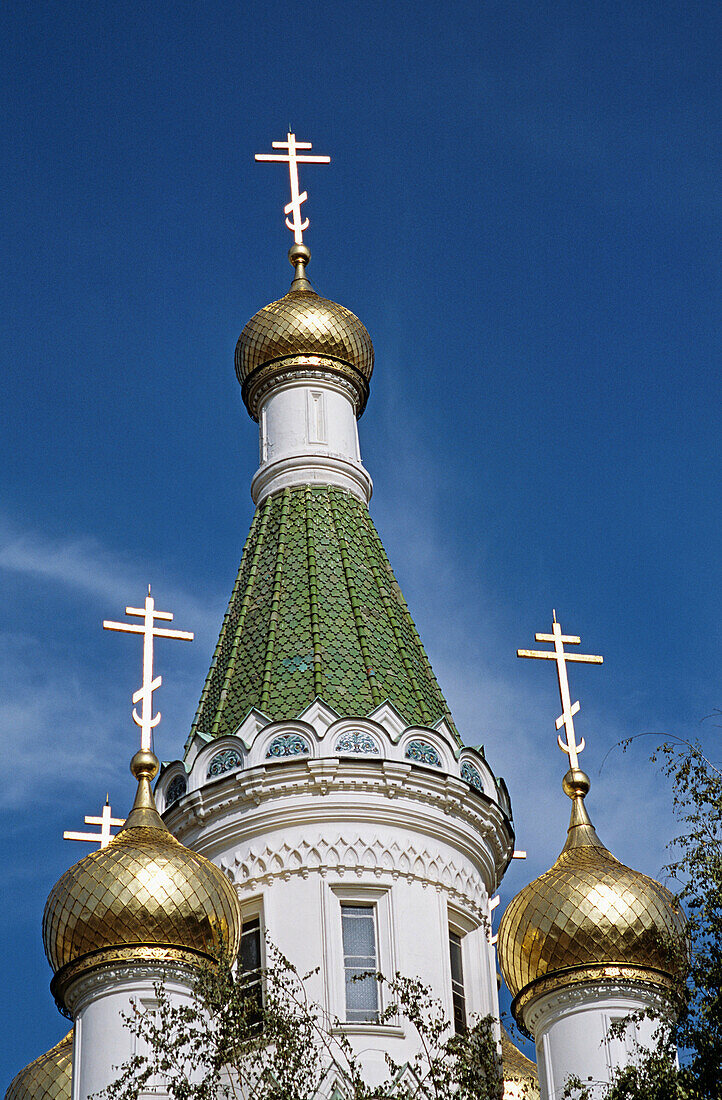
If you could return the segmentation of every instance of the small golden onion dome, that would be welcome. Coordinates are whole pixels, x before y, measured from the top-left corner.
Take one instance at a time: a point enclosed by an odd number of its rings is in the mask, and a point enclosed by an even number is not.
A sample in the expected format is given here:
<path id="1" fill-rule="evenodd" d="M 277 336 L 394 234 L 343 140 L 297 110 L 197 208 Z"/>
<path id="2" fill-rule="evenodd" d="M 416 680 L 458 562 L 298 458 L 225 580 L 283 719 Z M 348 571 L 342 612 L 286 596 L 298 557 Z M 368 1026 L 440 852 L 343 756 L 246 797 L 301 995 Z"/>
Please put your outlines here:
<path id="1" fill-rule="evenodd" d="M 242 386 L 242 395 L 251 416 L 257 420 L 260 399 L 267 391 L 270 381 L 282 374 L 307 372 L 313 370 L 330 373 L 344 380 L 354 396 L 357 416 L 361 415 L 366 404 L 374 361 L 374 351 L 370 336 L 362 322 L 347 308 L 318 295 L 307 280 L 305 268 L 311 256 L 307 246 L 296 244 L 289 250 L 289 259 L 296 270 L 290 289 L 284 297 L 263 307 L 245 326 L 237 343 L 235 355 L 236 374 Z"/>
<path id="2" fill-rule="evenodd" d="M 586 773 L 574 768 L 564 777 L 564 790 L 574 803 L 565 847 L 551 869 L 525 887 L 510 903 L 500 921 L 498 943 L 499 962 L 505 981 L 515 999 L 511 1009 L 522 1027 L 524 1006 L 537 994 L 560 986 L 609 978 L 640 981 L 668 988 L 684 966 L 687 956 L 686 922 L 680 907 L 671 892 L 651 878 L 625 866 L 602 845 L 588 816 L 583 800 L 590 786 Z"/>
<path id="3" fill-rule="evenodd" d="M 226 877 L 211 861 L 182 845 L 168 830 L 156 810 L 150 783 L 158 770 L 158 760 L 151 752 L 139 751 L 130 763 L 138 784 L 137 796 L 125 825 L 106 847 L 90 854 L 66 871 L 50 892 L 42 921 L 45 952 L 55 972 L 51 987 L 61 1010 L 68 1012 L 64 996 L 71 982 L 80 974 L 106 963 L 134 960 L 161 961 L 183 960 L 198 965 L 224 950 L 234 957 L 239 947 L 241 920 L 237 895 Z"/>
<path id="4" fill-rule="evenodd" d="M 17 1074 L 11 1083 L 5 1095 L 5 1100 L 71 1100 L 71 1083 L 73 1036 L 72 1029 L 63 1039 L 46 1053 L 37 1058 Z"/>
<path id="5" fill-rule="evenodd" d="M 539 1087 L 537 1067 L 535 1063 L 524 1054 L 513 1042 L 507 1031 L 502 1024 L 501 1029 L 501 1048 L 504 1089 L 503 1100 L 536 1100 L 539 1096 Z"/>

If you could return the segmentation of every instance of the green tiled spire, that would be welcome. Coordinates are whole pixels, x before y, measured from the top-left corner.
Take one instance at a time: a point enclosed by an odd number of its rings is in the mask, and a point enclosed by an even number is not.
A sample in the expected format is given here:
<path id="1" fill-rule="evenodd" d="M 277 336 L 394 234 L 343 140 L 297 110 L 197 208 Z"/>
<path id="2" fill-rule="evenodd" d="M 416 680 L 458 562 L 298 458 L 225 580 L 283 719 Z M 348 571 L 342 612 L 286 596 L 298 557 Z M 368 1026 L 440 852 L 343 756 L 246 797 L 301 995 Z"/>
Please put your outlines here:
<path id="1" fill-rule="evenodd" d="M 432 725 L 444 717 L 452 724 L 450 714 L 366 506 L 352 494 L 338 487 L 289 487 L 263 501 L 255 514 L 211 666 L 191 731 L 217 737 L 233 734 L 253 707 L 274 720 L 295 718 L 318 697 L 343 716 L 366 716 L 388 699 L 409 724 Z"/>

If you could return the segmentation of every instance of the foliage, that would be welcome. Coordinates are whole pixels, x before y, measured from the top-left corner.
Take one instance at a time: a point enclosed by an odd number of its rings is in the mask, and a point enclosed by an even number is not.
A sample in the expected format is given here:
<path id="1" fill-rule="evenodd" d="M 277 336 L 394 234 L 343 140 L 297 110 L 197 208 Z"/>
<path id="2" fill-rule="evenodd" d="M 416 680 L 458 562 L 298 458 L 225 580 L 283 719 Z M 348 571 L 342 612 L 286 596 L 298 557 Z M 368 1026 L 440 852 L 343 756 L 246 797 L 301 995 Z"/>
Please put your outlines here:
<path id="1" fill-rule="evenodd" d="M 420 981 L 396 975 L 393 979 L 373 975 L 383 988 L 385 1007 L 379 1016 L 378 1024 L 404 1023 L 416 1038 L 414 1057 L 402 1066 L 387 1056 L 388 1079 L 381 1085 L 367 1085 L 360 1060 L 341 1022 L 330 1018 L 307 994 L 307 984 L 317 972 L 302 975 L 278 950 L 268 945 L 269 964 L 262 972 L 262 1004 L 259 985 L 250 986 L 224 956 L 201 971 L 191 1004 L 178 1005 L 161 982 L 155 988 L 157 1004 L 152 1011 L 135 1006 L 125 1022 L 147 1054 L 137 1054 L 120 1068 L 118 1078 L 98 1096 L 100 1100 L 136 1100 L 140 1092 L 161 1081 L 170 1100 L 312 1100 L 334 1082 L 346 1100 L 371 1100 L 392 1095 L 400 1100 L 502 1100 L 503 1088 L 500 1059 L 489 1016 L 477 1022 L 464 1033 L 454 1035 L 440 1004 Z"/>

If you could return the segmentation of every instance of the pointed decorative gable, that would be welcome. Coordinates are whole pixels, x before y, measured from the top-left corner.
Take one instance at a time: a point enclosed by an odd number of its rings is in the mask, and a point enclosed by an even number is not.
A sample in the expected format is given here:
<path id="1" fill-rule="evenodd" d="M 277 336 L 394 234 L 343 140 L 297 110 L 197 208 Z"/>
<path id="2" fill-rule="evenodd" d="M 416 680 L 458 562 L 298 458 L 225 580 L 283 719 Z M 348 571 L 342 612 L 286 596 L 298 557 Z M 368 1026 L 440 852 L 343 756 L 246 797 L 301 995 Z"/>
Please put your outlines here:
<path id="1" fill-rule="evenodd" d="M 234 734 L 252 707 L 274 720 L 297 717 L 318 698 L 342 716 L 368 716 L 386 701 L 392 704 L 409 724 L 433 725 L 443 719 L 454 724 L 366 506 L 351 493 L 333 486 L 288 488 L 265 499 L 256 512 L 191 732 L 218 737 Z"/>

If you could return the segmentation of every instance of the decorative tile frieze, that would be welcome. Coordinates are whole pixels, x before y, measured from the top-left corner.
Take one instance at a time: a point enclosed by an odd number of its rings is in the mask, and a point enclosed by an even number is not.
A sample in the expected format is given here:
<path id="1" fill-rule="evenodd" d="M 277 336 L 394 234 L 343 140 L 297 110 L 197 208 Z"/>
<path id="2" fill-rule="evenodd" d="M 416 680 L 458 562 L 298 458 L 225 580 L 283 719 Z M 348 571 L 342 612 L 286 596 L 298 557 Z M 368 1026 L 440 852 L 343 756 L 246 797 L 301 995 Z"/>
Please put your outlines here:
<path id="1" fill-rule="evenodd" d="M 277 736 L 270 743 L 266 751 L 266 757 L 272 759 L 299 756 L 310 755 L 310 746 L 307 740 L 299 734 L 295 733 L 290 733 Z"/>

